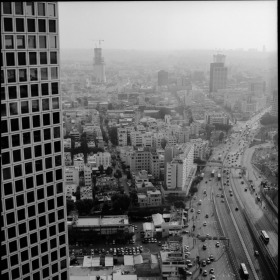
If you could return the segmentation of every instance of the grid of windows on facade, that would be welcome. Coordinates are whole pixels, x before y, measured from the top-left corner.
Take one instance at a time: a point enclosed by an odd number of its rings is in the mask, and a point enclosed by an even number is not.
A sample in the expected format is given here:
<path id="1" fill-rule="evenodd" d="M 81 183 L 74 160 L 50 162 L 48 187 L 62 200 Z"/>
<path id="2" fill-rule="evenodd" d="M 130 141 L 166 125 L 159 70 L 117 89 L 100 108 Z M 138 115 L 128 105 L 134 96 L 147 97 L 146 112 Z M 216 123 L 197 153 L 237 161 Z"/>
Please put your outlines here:
<path id="1" fill-rule="evenodd" d="M 65 198 L 63 184 L 62 154 L 63 148 L 61 143 L 62 131 L 61 97 L 59 91 L 59 55 L 57 2 L 1 2 L 1 147 L 2 151 L 1 162 L 2 166 L 1 170 L 2 230 L 1 250 L 2 254 L 2 264 L 1 279 L 15 279 L 30 280 L 44 279 L 63 280 L 68 279 L 67 265 L 68 248 L 66 221 Z"/>

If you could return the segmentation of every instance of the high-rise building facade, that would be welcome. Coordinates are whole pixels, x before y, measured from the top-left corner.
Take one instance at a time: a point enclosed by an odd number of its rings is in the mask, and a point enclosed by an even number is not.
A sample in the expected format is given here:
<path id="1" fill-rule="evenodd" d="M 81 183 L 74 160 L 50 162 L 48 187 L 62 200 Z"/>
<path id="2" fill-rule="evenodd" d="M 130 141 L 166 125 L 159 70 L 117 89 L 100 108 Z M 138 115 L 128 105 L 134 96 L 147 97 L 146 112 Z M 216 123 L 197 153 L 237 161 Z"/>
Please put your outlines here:
<path id="1" fill-rule="evenodd" d="M 1 2 L 1 9 L 1 150 L 1 200 L 2 204 L 1 215 L 1 280 L 8 280 L 34 280 L 43 279 L 62 280 L 69 279 L 68 268 L 68 242 L 66 216 L 66 200 L 64 188 L 63 155 L 63 140 L 62 113 L 59 77 L 60 73 L 59 56 L 58 8 L 57 2 Z"/>
<path id="2" fill-rule="evenodd" d="M 272 105 L 271 115 L 274 116 L 278 116 L 278 90 L 274 90 L 273 92 Z"/>
<path id="3" fill-rule="evenodd" d="M 227 85 L 227 67 L 224 66 L 225 62 L 225 55 L 218 54 L 213 56 L 214 60 L 214 62 L 212 63 L 210 63 L 210 84 L 209 89 L 210 93 L 215 92 L 217 92 L 218 89 L 225 89 Z"/>
<path id="4" fill-rule="evenodd" d="M 168 72 L 163 70 L 160 70 L 158 73 L 158 86 L 164 86 L 168 85 Z"/>
<path id="5" fill-rule="evenodd" d="M 106 82 L 105 69 L 104 57 L 102 55 L 102 48 L 94 48 L 94 73 L 95 81 L 99 83 L 104 83 Z"/>

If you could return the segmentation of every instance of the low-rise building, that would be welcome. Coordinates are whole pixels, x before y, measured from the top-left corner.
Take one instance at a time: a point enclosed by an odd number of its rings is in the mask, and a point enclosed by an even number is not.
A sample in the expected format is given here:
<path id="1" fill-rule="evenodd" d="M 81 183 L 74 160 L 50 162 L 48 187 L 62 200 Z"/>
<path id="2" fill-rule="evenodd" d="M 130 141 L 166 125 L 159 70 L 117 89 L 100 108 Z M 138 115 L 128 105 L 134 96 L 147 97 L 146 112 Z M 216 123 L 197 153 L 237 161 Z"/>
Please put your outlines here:
<path id="1" fill-rule="evenodd" d="M 65 138 L 63 142 L 64 148 L 65 149 L 71 149 L 71 138 L 67 138 L 66 139 Z"/>
<path id="2" fill-rule="evenodd" d="M 66 184 L 70 183 L 79 184 L 79 168 L 74 166 L 68 166 L 64 168 L 65 180 Z"/>
<path id="3" fill-rule="evenodd" d="M 225 113 L 219 112 L 206 112 L 205 115 L 205 123 L 208 124 L 229 124 L 229 118 Z"/>

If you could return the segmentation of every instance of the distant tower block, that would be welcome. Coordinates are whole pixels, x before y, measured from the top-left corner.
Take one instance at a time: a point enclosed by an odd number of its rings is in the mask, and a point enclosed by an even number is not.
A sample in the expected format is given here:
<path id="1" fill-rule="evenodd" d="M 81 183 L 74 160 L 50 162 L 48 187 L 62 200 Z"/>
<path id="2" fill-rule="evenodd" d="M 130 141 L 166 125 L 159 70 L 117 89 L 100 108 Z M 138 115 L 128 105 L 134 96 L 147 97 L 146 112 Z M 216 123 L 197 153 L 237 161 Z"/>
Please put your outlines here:
<path id="1" fill-rule="evenodd" d="M 104 59 L 102 56 L 102 49 L 100 48 L 94 48 L 94 75 L 96 82 L 101 83 L 105 83 L 106 81 L 105 70 L 105 66 Z"/>

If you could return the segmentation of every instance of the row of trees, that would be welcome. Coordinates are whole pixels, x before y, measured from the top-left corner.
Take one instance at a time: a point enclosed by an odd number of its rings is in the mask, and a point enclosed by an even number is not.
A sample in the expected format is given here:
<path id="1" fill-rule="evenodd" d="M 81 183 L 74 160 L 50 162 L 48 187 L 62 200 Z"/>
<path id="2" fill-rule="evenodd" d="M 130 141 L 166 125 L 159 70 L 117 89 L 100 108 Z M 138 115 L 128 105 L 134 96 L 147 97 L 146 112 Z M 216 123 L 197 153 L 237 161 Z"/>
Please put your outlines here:
<path id="1" fill-rule="evenodd" d="M 270 115 L 270 113 L 265 113 L 267 114 L 264 114 L 260 120 L 260 123 L 263 125 L 273 125 L 278 124 L 278 117 Z"/>

